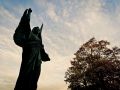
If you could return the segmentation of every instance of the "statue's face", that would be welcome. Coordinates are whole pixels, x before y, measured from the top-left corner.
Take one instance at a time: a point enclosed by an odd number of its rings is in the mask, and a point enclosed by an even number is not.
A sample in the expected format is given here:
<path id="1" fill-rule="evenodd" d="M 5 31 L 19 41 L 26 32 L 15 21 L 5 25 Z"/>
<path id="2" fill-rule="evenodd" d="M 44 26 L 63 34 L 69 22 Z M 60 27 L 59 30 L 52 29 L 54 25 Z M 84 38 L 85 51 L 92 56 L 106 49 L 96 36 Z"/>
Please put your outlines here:
<path id="1" fill-rule="evenodd" d="M 39 27 L 34 27 L 32 30 L 32 32 L 36 35 L 38 35 L 39 31 Z"/>

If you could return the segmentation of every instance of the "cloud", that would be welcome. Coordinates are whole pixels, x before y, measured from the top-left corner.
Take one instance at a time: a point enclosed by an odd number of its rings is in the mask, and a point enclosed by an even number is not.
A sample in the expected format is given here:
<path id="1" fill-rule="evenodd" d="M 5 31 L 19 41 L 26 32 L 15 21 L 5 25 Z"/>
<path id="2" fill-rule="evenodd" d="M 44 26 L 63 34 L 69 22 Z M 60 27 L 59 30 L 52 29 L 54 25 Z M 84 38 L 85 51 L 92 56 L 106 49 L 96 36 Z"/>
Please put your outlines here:
<path id="1" fill-rule="evenodd" d="M 47 86 L 43 86 L 39 88 L 37 89 L 39 90 L 67 90 L 67 89 L 66 85 L 62 85 L 58 83 L 56 84 L 58 85 L 47 85 L 49 86 L 45 85 Z"/>
<path id="2" fill-rule="evenodd" d="M 111 11 L 108 10 L 114 6 L 108 3 L 106 7 L 106 2 L 103 0 L 76 0 L 73 2 L 72 0 L 54 1 L 49 2 L 48 0 L 40 1 L 42 0 L 34 0 L 34 5 L 30 7 L 34 7 L 33 12 L 31 18 L 31 27 L 36 26 L 40 26 L 43 21 L 44 25 L 43 30 L 42 36 L 43 34 L 43 40 L 45 47 L 45 48 L 49 55 L 51 59 L 51 61 L 50 62 L 42 63 L 42 72 L 38 83 L 40 90 L 47 90 L 51 87 L 51 90 L 66 90 L 67 86 L 64 81 L 65 72 L 70 65 L 70 60 L 74 57 L 73 55 L 77 50 L 80 46 L 82 44 L 94 36 L 98 39 L 106 39 L 112 43 L 110 44 L 116 45 L 120 45 L 119 42 L 120 35 L 119 37 L 120 30 L 119 32 L 120 26 L 119 28 L 120 22 L 120 7 L 117 3 L 118 6 L 114 7 L 114 14 L 112 9 Z M 13 10 L 12 12 L 2 6 L 0 6 L 0 20 L 1 18 L 0 25 L 0 57 L 1 58 L 0 65 L 0 78 L 1 82 L 5 82 L 3 86 L 0 82 L 0 88 L 2 90 L 9 90 L 5 88 L 7 87 L 5 86 L 9 86 L 10 90 L 12 90 L 15 84 L 16 79 L 19 72 L 19 69 L 21 60 L 22 50 L 14 44 L 12 37 L 14 36 L 12 36 L 21 16 L 22 16 L 23 11 L 27 8 L 22 6 L 16 7 L 9 7 Z M 107 12 L 104 11 L 106 8 Z M 3 81 L 6 80 L 6 82 Z"/>
<path id="3" fill-rule="evenodd" d="M 18 20 L 11 12 L 4 8 L 5 7 L 0 6 L 0 18 L 1 22 L 0 20 L 0 25 L 6 27 L 10 29 L 10 28 L 14 28 L 13 25 L 16 25 L 18 21 Z"/>
<path id="4" fill-rule="evenodd" d="M 64 9 L 62 13 L 63 18 L 64 17 L 68 17 L 69 15 L 69 11 L 68 13 L 67 9 Z"/>
<path id="5" fill-rule="evenodd" d="M 95 37 L 98 39 L 105 39 L 118 45 L 116 41 L 116 39 L 118 40 L 117 36 L 119 36 L 117 33 L 119 32 L 119 28 L 117 28 L 115 24 L 116 24 L 115 21 L 111 20 L 111 16 L 110 15 L 105 13 L 106 12 L 102 12 L 104 8 L 102 8 L 104 4 L 103 3 L 105 2 L 101 2 L 98 0 L 92 0 L 87 2 L 83 0 L 81 2 L 79 1 L 74 2 L 70 1 L 68 2 L 64 2 L 67 4 L 63 4 L 62 9 L 63 7 L 63 12 L 65 9 L 68 14 L 67 18 L 64 17 L 64 15 L 57 14 L 59 11 L 57 11 L 56 5 L 51 4 L 52 9 L 47 8 L 49 9 L 48 10 L 52 11 L 52 14 L 54 11 L 54 14 L 49 15 L 49 13 L 47 13 L 49 17 L 53 20 L 52 24 L 55 24 L 52 26 L 48 24 L 47 25 L 51 28 L 47 28 L 48 30 L 44 32 L 45 37 L 45 41 L 47 44 L 47 48 L 50 54 L 50 56 L 54 57 L 53 60 L 58 60 L 56 61 L 52 61 L 56 63 L 60 61 L 60 60 L 64 61 L 64 59 L 59 58 L 67 56 L 70 57 L 80 46 L 80 45 L 88 40 L 94 36 Z M 66 58 L 65 60 L 71 60 Z M 58 17 L 57 18 L 57 19 L 54 18 Z M 65 63 L 68 64 L 68 63 L 69 62 Z M 61 66 L 59 65 L 58 65 L 59 67 Z M 58 73 L 57 70 L 56 72 Z M 60 10 L 60 8 L 58 9 Z M 60 64 L 62 64 L 61 62 Z M 78 4 L 79 3 L 81 4 Z M 117 30 L 114 30 L 115 29 Z"/>
<path id="6" fill-rule="evenodd" d="M 48 15 L 53 21 L 58 22 L 60 19 L 58 15 L 57 14 L 55 9 L 56 9 L 55 5 L 54 5 L 51 3 L 48 7 L 47 13 Z"/>

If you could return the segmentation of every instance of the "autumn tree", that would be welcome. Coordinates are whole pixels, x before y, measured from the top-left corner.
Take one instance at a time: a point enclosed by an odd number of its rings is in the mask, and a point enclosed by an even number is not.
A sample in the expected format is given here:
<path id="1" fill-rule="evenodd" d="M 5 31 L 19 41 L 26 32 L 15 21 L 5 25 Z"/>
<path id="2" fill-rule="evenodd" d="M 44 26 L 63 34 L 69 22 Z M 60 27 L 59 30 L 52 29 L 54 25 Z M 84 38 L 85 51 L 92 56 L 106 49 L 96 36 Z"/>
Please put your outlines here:
<path id="1" fill-rule="evenodd" d="M 78 51 L 74 54 L 75 56 L 71 62 L 71 67 L 69 67 L 65 74 L 65 81 L 70 84 L 69 85 L 68 88 L 72 90 L 120 90 L 120 48 L 116 47 L 111 48 L 107 46 L 111 45 L 110 44 L 109 42 L 104 40 L 98 41 L 94 38 L 93 38 L 91 39 L 80 47 Z"/>

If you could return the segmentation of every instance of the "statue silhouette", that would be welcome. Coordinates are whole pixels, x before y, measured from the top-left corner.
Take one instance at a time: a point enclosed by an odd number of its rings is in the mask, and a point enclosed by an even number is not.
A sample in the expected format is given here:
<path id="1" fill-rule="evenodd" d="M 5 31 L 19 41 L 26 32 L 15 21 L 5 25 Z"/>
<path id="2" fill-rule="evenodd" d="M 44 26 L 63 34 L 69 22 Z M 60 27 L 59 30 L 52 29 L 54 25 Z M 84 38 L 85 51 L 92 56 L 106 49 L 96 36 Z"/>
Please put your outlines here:
<path id="1" fill-rule="evenodd" d="M 14 41 L 18 46 L 22 47 L 23 52 L 22 53 L 22 61 L 19 75 L 15 86 L 14 90 L 36 90 L 37 88 L 37 82 L 39 78 L 41 70 L 41 65 L 42 61 L 50 61 L 50 59 L 47 53 L 45 52 L 43 43 L 42 42 L 42 38 L 41 34 L 43 25 L 42 23 L 41 28 L 37 27 L 34 27 L 31 32 L 30 23 L 30 16 L 32 11 L 29 7 L 29 9 L 26 9 L 23 15 L 17 28 L 16 29 L 13 37 Z"/>

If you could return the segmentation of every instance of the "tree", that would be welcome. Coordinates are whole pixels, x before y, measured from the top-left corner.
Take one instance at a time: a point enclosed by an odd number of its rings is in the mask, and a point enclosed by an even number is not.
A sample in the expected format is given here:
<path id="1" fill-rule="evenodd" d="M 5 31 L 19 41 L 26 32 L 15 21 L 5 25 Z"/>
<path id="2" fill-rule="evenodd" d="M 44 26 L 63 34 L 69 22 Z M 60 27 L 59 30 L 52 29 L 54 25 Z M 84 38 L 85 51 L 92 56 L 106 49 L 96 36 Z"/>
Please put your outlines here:
<path id="1" fill-rule="evenodd" d="M 74 54 L 75 56 L 71 62 L 71 67 L 69 67 L 65 74 L 65 82 L 69 83 L 68 89 L 69 87 L 72 90 L 120 90 L 120 48 L 116 47 L 111 48 L 107 46 L 111 44 L 109 42 L 104 40 L 98 41 L 94 38 L 93 38 L 91 39 L 80 47 L 78 51 Z"/>

